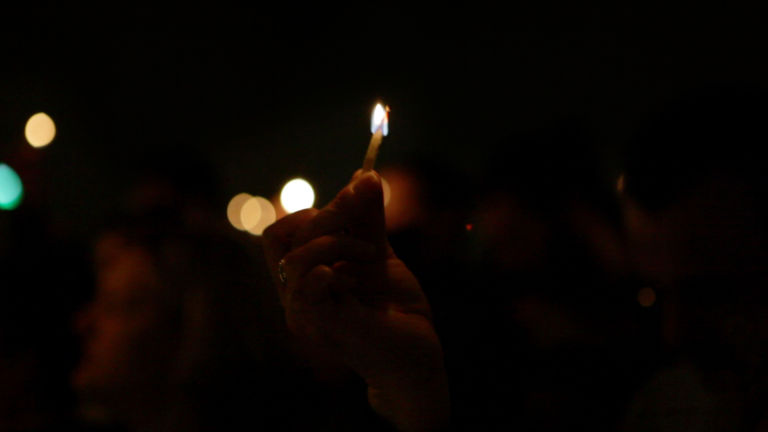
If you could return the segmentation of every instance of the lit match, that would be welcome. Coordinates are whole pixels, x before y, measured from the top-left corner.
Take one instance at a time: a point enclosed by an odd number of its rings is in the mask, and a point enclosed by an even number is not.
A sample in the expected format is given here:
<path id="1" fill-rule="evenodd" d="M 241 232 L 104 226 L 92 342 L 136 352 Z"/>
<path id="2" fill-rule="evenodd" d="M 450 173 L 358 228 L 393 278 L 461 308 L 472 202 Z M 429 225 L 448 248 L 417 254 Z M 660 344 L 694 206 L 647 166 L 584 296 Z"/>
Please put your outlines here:
<path id="1" fill-rule="evenodd" d="M 362 168 L 364 171 L 373 170 L 378 152 L 379 147 L 381 144 L 384 136 L 388 135 L 388 117 L 389 107 L 384 108 L 381 104 L 377 104 L 373 112 L 371 119 L 371 131 L 372 135 Z"/>

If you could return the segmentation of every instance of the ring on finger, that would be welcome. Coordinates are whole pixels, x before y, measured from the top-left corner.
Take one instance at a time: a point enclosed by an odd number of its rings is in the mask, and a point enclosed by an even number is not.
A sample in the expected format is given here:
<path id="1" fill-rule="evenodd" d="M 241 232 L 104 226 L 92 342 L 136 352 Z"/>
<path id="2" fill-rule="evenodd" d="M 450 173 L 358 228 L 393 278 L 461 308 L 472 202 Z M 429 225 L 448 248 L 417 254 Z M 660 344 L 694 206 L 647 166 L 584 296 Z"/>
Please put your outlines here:
<path id="1" fill-rule="evenodd" d="M 281 259 L 278 263 L 278 276 L 280 280 L 283 285 L 287 285 L 287 274 L 285 268 L 285 259 Z"/>

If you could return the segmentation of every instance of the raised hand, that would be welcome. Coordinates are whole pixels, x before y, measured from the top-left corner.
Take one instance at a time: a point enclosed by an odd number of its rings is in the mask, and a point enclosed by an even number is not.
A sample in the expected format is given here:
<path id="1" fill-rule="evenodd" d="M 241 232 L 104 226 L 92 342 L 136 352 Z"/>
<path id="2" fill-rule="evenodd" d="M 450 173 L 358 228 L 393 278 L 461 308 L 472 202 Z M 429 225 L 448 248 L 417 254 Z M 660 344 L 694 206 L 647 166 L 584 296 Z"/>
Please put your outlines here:
<path id="1" fill-rule="evenodd" d="M 448 424 L 448 394 L 440 343 L 432 325 L 429 305 L 415 277 L 394 253 L 386 238 L 381 181 L 374 171 L 356 173 L 349 185 L 342 189 L 331 203 L 321 210 L 310 209 L 287 216 L 268 228 L 264 234 L 267 259 L 277 284 L 289 328 L 330 352 L 366 380 L 370 405 L 381 415 L 403 430 L 437 430 Z"/>

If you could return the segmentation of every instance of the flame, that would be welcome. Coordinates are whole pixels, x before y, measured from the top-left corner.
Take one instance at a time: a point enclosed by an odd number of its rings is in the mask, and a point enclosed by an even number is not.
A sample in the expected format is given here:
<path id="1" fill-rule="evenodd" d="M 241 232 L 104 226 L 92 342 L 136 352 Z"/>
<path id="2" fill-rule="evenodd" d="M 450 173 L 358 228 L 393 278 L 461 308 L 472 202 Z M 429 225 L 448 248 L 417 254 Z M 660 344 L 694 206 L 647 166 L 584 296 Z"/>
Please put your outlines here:
<path id="1" fill-rule="evenodd" d="M 389 107 L 384 107 L 380 103 L 376 105 L 371 118 L 371 133 L 375 133 L 380 127 L 384 136 L 388 136 L 388 124 L 389 120 L 388 117 Z"/>

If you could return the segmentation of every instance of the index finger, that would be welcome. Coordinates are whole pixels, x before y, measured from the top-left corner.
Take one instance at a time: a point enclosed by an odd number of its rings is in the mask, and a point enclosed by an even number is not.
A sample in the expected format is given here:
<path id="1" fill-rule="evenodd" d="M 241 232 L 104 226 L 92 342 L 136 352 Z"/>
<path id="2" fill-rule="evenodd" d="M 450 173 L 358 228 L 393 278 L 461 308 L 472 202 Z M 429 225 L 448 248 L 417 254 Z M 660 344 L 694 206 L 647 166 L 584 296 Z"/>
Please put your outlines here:
<path id="1" fill-rule="evenodd" d="M 348 229 L 352 234 L 362 239 L 376 244 L 385 242 L 386 235 L 385 230 L 383 204 L 383 195 L 380 177 L 373 171 L 364 172 L 358 171 L 350 183 L 339 192 L 331 203 L 320 211 L 311 221 L 300 228 L 293 239 L 294 247 L 299 246 L 315 238 Z"/>
<path id="2" fill-rule="evenodd" d="M 299 228 L 292 239 L 292 248 L 299 247 L 314 239 L 322 236 L 336 233 L 345 230 L 348 223 L 349 215 L 332 204 L 319 211 L 313 219 Z"/>
<path id="3" fill-rule="evenodd" d="M 313 219 L 320 212 L 316 209 L 310 208 L 285 216 L 265 229 L 263 235 L 263 244 L 266 258 L 269 269 L 275 281 L 279 281 L 277 274 L 277 267 L 278 263 L 292 248 L 293 239 L 299 229 Z"/>

